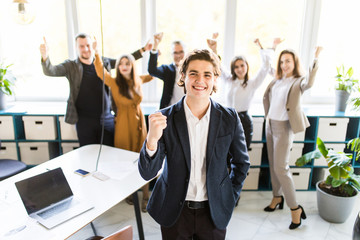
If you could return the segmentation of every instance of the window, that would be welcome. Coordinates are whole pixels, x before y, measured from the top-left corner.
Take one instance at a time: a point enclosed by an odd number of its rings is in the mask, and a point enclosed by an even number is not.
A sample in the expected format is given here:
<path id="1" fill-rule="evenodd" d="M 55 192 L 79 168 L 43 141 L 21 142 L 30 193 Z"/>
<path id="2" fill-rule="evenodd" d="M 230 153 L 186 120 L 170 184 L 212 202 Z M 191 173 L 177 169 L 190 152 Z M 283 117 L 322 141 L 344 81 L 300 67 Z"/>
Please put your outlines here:
<path id="1" fill-rule="evenodd" d="M 298 52 L 300 44 L 301 36 L 300 37 L 303 18 L 304 1 L 294 0 L 274 0 L 270 1 L 258 0 L 242 0 L 237 2 L 236 36 L 235 41 L 235 49 L 234 56 L 239 55 L 244 55 L 249 63 L 250 77 L 255 75 L 259 69 L 261 64 L 259 49 L 254 43 L 255 38 L 259 38 L 264 48 L 268 48 L 272 47 L 273 37 L 279 37 L 285 39 L 284 42 L 279 45 L 276 50 L 272 66 L 276 69 L 277 58 L 282 50 L 286 48 L 291 48 Z M 271 77 L 269 74 L 268 76 L 258 90 L 254 100 L 260 101 L 267 86 L 266 83 L 270 81 Z M 230 70 L 230 65 L 226 67 Z"/>
<path id="2" fill-rule="evenodd" d="M 225 9 L 225 0 L 186 0 L 180 1 L 174 4 L 174 1 L 162 0 L 156 0 L 156 15 L 157 31 L 165 33 L 164 34 L 162 41 L 159 45 L 159 49 L 161 53 L 158 60 L 158 65 L 165 64 L 169 64 L 173 62 L 171 51 L 171 43 L 176 40 L 181 40 L 185 45 L 185 53 L 197 48 L 207 48 L 206 38 L 212 38 L 212 33 L 217 32 L 220 34 L 219 38 L 223 38 L 225 21 L 224 15 Z M 158 100 L 159 101 L 161 96 L 163 85 L 163 81 L 158 81 L 156 89 Z M 223 45 L 223 41 L 219 41 L 218 50 L 219 48 L 219 54 L 222 54 Z"/>
<path id="3" fill-rule="evenodd" d="M 0 51 L 2 60 L 9 64 L 13 64 L 12 70 L 17 78 L 16 82 L 15 95 L 17 100 L 40 98 L 49 100 L 60 99 L 65 100 L 68 94 L 68 81 L 64 78 L 53 78 L 47 77 L 43 74 L 40 62 L 40 58 L 39 46 L 45 36 L 48 42 L 51 60 L 54 64 L 59 63 L 68 58 L 67 34 L 65 14 L 65 6 L 63 0 L 55 0 L 51 1 L 31 1 L 33 9 L 37 10 L 35 21 L 28 25 L 20 25 L 13 20 L 13 16 L 10 10 L 14 8 L 12 1 L 0 1 L 0 9 L 1 42 Z"/>
<path id="4" fill-rule="evenodd" d="M 103 42 L 104 40 L 104 56 L 108 57 L 117 58 L 123 54 L 129 54 L 145 45 L 141 43 L 141 28 L 140 24 L 141 16 L 140 5 L 139 1 L 129 0 L 123 0 L 121 1 L 115 0 L 102 1 Z M 87 33 L 96 37 L 98 42 L 98 48 L 101 55 L 101 29 L 100 2 L 97 0 L 78 0 L 79 31 Z M 136 62 L 139 73 L 139 67 L 141 66 L 140 61 Z"/>
<path id="5" fill-rule="evenodd" d="M 323 46 L 324 50 L 321 54 L 319 62 L 319 71 L 318 69 L 316 80 L 312 89 L 311 94 L 314 97 L 318 97 L 319 101 L 325 97 L 331 97 L 333 100 L 334 92 L 335 77 L 337 73 L 336 67 L 344 64 L 346 68 L 353 67 L 354 71 L 354 77 L 359 78 L 360 74 L 359 59 L 358 53 L 360 53 L 360 34 L 355 24 L 360 22 L 360 16 L 358 12 L 360 8 L 360 2 L 356 0 L 345 0 L 340 2 L 335 0 L 327 0 L 322 2 L 319 31 L 318 34 L 318 45 Z M 331 98 L 325 98 L 328 102 Z"/>

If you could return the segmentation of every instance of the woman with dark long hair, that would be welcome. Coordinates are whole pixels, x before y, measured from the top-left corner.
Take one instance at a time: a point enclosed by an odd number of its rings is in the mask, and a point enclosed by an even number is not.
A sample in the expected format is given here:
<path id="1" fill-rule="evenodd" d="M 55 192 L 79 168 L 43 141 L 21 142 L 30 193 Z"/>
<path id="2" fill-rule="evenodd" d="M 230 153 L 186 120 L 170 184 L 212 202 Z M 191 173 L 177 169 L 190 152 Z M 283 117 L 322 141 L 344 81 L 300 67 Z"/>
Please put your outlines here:
<path id="1" fill-rule="evenodd" d="M 271 70 L 272 57 L 277 46 L 281 42 L 280 38 L 274 38 L 273 47 L 269 49 L 263 49 L 258 38 L 254 41 L 260 48 L 260 55 L 262 60 L 262 64 L 256 75 L 253 78 L 249 77 L 249 64 L 244 56 L 235 56 L 231 62 L 230 72 L 223 67 L 221 67 L 221 79 L 223 79 L 225 84 L 226 105 L 233 108 L 237 111 L 244 129 L 247 147 L 249 149 L 251 143 L 253 132 L 253 124 L 251 116 L 248 113 L 249 108 L 255 92 L 262 83 L 267 75 Z M 213 50 L 214 53 L 217 53 L 217 44 L 215 40 L 218 36 L 216 32 L 213 36 L 213 39 L 208 39 L 208 47 Z"/>
<path id="2" fill-rule="evenodd" d="M 105 71 L 105 84 L 110 87 L 113 98 L 117 109 L 117 113 L 115 119 L 115 123 L 114 146 L 123 149 L 136 152 L 140 152 L 142 146 L 147 134 L 145 119 L 140 106 L 143 97 L 142 88 L 142 84 L 150 81 L 154 78 L 149 75 L 138 76 L 135 69 L 134 58 L 132 55 L 123 55 L 118 58 L 115 66 L 116 72 L 115 78 L 111 76 L 109 72 Z M 96 50 L 94 63 L 97 74 L 100 79 L 103 79 L 103 64 L 100 57 Z M 143 194 L 142 211 L 146 213 L 146 207 L 149 196 L 149 185 L 147 184 L 142 188 Z M 151 49 L 151 45 L 148 49 L 143 49 L 143 51 Z M 94 49 L 96 49 L 96 41 L 94 44 Z"/>

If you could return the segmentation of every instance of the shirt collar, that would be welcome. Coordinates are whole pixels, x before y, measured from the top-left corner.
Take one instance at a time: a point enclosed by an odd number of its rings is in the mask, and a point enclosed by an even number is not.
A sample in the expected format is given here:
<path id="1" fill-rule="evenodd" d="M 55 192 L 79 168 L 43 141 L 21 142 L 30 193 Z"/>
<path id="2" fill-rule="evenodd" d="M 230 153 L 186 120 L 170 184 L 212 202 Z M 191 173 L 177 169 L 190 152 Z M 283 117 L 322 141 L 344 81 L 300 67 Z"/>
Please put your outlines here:
<path id="1" fill-rule="evenodd" d="M 194 116 L 186 102 L 185 97 L 183 101 L 184 102 L 184 106 L 186 119 L 187 121 L 192 120 L 200 121 L 203 120 L 208 121 L 210 117 L 211 104 L 211 100 L 210 103 L 206 112 L 202 119 L 199 120 L 196 116 Z"/>

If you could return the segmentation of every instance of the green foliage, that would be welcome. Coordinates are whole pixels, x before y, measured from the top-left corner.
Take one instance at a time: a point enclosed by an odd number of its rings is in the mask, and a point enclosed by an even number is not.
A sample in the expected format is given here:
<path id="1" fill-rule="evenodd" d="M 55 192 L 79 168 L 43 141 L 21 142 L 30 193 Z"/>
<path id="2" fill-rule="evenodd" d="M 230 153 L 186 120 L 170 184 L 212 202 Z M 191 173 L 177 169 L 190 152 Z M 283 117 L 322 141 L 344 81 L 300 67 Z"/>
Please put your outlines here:
<path id="1" fill-rule="evenodd" d="M 13 94 L 12 90 L 12 86 L 14 85 L 15 78 L 8 69 L 12 66 L 12 64 L 10 65 L 4 66 L 1 62 L 0 65 L 0 91 L 8 95 L 12 95 Z"/>
<path id="2" fill-rule="evenodd" d="M 343 90 L 348 92 L 349 93 L 350 93 L 357 90 L 358 85 L 358 79 L 354 79 L 353 76 L 353 68 L 351 67 L 347 70 L 346 71 L 344 65 L 339 66 L 341 67 L 337 67 L 337 75 L 335 76 L 336 80 L 335 89 L 338 90 Z"/>
<path id="3" fill-rule="evenodd" d="M 352 106 L 353 110 L 358 111 L 360 111 L 360 96 L 356 96 L 356 97 L 350 99 L 349 102 L 350 104 L 351 102 Z M 357 88 L 357 93 L 359 94 L 360 92 L 360 88 Z"/>
<path id="4" fill-rule="evenodd" d="M 354 190 L 354 188 L 360 191 L 360 177 L 354 173 L 354 169 L 351 163 L 352 158 L 352 154 L 341 152 L 336 152 L 330 149 L 328 149 L 320 138 L 317 138 L 317 146 L 318 148 L 311 152 L 305 154 L 301 157 L 296 160 L 296 166 L 303 166 L 308 163 L 310 163 L 313 159 L 317 159 L 322 156 L 327 160 L 328 167 L 330 174 L 326 180 L 326 184 L 330 185 L 334 188 L 339 188 L 343 195 L 351 196 Z M 360 150 L 360 138 L 356 138 L 349 141 L 348 146 L 352 145 L 351 149 L 357 153 L 357 160 Z"/>
<path id="5" fill-rule="evenodd" d="M 357 161 L 359 159 L 360 155 L 360 138 L 354 138 L 356 139 L 352 139 L 347 143 L 347 147 L 349 148 L 356 153 L 356 157 L 355 160 Z"/>

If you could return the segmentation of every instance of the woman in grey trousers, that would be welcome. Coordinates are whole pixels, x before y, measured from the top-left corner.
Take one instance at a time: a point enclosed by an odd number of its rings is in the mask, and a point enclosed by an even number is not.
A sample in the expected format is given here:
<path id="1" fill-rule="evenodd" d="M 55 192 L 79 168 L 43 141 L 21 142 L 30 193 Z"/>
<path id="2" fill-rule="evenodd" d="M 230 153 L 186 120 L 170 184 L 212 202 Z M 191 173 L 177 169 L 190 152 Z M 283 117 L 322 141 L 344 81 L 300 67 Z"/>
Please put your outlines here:
<path id="1" fill-rule="evenodd" d="M 271 203 L 264 210 L 268 212 L 273 212 L 279 205 L 279 209 L 283 209 L 284 201 L 284 197 L 291 210 L 292 221 L 289 228 L 294 229 L 301 225 L 301 219 L 306 219 L 306 215 L 302 206 L 297 203 L 295 193 L 295 189 L 289 165 L 289 155 L 295 133 L 303 131 L 310 126 L 309 121 L 301 109 L 300 100 L 302 93 L 313 85 L 318 67 L 317 59 L 322 48 L 317 46 L 315 53 L 315 58 L 309 70 L 308 74 L 304 75 L 301 72 L 299 59 L 296 53 L 292 50 L 287 49 L 281 52 L 278 60 L 275 79 L 270 82 L 264 94 L 263 102 L 264 106 L 266 121 L 266 136 L 268 156 L 273 196 Z"/>

